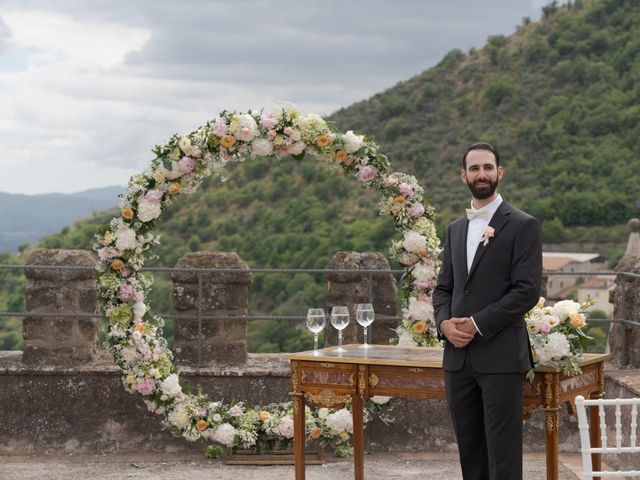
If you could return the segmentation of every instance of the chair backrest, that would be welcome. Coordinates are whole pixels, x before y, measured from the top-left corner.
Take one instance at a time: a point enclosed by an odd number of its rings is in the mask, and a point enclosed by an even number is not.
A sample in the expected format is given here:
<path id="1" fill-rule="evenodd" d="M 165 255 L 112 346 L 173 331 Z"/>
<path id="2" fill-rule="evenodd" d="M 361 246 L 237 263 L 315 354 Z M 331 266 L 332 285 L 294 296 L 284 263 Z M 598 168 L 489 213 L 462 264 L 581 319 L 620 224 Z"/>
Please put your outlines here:
<path id="1" fill-rule="evenodd" d="M 583 466 L 583 479 L 591 479 L 595 477 L 612 477 L 617 476 L 640 477 L 640 470 L 620 471 L 592 471 L 591 454 L 596 453 L 602 454 L 621 453 L 640 453 L 640 439 L 637 434 L 638 420 L 638 412 L 640 404 L 640 398 L 622 399 L 599 399 L 587 400 L 582 396 L 577 396 L 575 400 L 578 416 Z M 586 407 L 597 408 L 600 425 L 600 447 L 591 447 L 589 425 Z M 609 446 L 607 439 L 607 429 L 605 413 L 605 407 L 614 411 L 615 415 L 615 446 Z M 623 439 L 623 427 L 622 422 L 623 406 L 630 411 L 629 437 Z"/>

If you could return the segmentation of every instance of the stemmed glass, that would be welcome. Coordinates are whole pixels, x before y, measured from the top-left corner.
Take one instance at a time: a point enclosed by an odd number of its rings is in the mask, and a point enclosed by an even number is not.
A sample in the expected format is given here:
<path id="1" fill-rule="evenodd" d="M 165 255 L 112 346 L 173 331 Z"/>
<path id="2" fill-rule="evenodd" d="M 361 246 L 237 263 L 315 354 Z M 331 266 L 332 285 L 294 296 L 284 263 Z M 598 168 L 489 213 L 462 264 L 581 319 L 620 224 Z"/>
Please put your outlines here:
<path id="1" fill-rule="evenodd" d="M 338 347 L 335 351 L 342 352 L 346 351 L 342 346 L 342 332 L 344 328 L 346 328 L 349 323 L 350 319 L 348 309 L 346 306 L 333 306 L 331 314 L 331 322 L 334 328 L 338 329 Z"/>
<path id="2" fill-rule="evenodd" d="M 367 327 L 373 323 L 375 315 L 372 303 L 364 303 L 362 304 L 357 304 L 356 309 L 356 319 L 357 323 L 363 327 L 364 335 L 364 343 L 360 348 L 368 348 L 370 347 L 367 341 Z"/>
<path id="3" fill-rule="evenodd" d="M 314 355 L 319 355 L 318 348 L 318 337 L 320 332 L 325 329 L 326 323 L 326 317 L 324 309 L 320 308 L 309 308 L 306 319 L 306 324 L 308 329 L 313 333 L 314 337 Z"/>

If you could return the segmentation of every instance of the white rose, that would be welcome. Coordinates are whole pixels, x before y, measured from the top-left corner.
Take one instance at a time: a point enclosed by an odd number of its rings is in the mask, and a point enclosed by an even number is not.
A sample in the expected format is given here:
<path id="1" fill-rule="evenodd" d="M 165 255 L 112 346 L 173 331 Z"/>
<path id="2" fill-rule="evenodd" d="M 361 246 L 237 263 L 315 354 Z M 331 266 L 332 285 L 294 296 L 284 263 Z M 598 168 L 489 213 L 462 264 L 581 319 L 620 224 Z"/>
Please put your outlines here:
<path id="1" fill-rule="evenodd" d="M 115 233 L 116 237 L 116 243 L 115 245 L 118 250 L 122 252 L 126 250 L 131 250 L 135 249 L 138 245 L 135 231 L 132 229 L 127 227 L 123 227 L 118 229 Z"/>
<path id="2" fill-rule="evenodd" d="M 169 413 L 168 418 L 170 422 L 178 428 L 182 429 L 186 427 L 190 422 L 190 418 L 188 413 L 183 405 L 179 405 L 175 408 Z"/>
<path id="3" fill-rule="evenodd" d="M 216 442 L 228 447 L 232 447 L 234 443 L 235 438 L 237 431 L 231 424 L 227 423 L 223 423 L 211 434 L 210 438 Z"/>
<path id="4" fill-rule="evenodd" d="M 174 397 L 178 395 L 182 392 L 182 389 L 179 382 L 179 377 L 175 374 L 171 374 L 162 381 L 160 383 L 160 387 L 163 393 L 169 397 Z"/>
<path id="5" fill-rule="evenodd" d="M 578 312 L 580 308 L 580 304 L 571 300 L 564 300 L 556 303 L 552 308 L 552 314 L 558 317 L 560 322 L 564 321 L 572 315 Z"/>
<path id="6" fill-rule="evenodd" d="M 422 282 L 426 282 L 433 279 L 435 276 L 435 271 L 431 265 L 426 265 L 422 263 L 417 263 L 412 270 L 412 274 L 415 279 Z"/>
<path id="7" fill-rule="evenodd" d="M 409 231 L 404 234 L 403 248 L 411 253 L 419 253 L 425 251 L 426 249 L 427 240 L 426 237 L 414 231 Z"/>
<path id="8" fill-rule="evenodd" d="M 303 141 L 297 141 L 291 145 L 289 149 L 289 153 L 293 155 L 299 155 L 305 151 L 306 145 Z"/>
<path id="9" fill-rule="evenodd" d="M 159 201 L 153 201 L 143 198 L 138 202 L 138 207 L 137 216 L 140 221 L 144 222 L 148 222 L 155 219 L 159 217 L 161 213 L 161 205 Z"/>
<path id="10" fill-rule="evenodd" d="M 353 153 L 360 149 L 364 143 L 363 136 L 356 135 L 350 130 L 344 134 L 342 138 L 344 143 L 344 150 L 348 153 Z"/>
<path id="11" fill-rule="evenodd" d="M 283 416 L 277 428 L 277 433 L 281 436 L 285 438 L 293 438 L 294 434 L 294 424 L 292 419 L 288 416 Z"/>
<path id="12" fill-rule="evenodd" d="M 142 319 L 147 310 L 146 306 L 142 301 L 138 301 L 134 303 L 133 308 L 133 312 L 134 318 L 138 319 Z"/>
<path id="13" fill-rule="evenodd" d="M 389 402 L 392 397 L 386 396 L 373 396 L 369 398 L 373 403 L 381 405 L 383 405 Z"/>
<path id="14" fill-rule="evenodd" d="M 190 139 L 186 137 L 184 137 L 180 139 L 179 144 L 180 149 L 187 155 L 191 155 L 192 147 Z"/>
<path id="15" fill-rule="evenodd" d="M 415 346 L 417 345 L 417 343 L 413 338 L 410 332 L 405 329 L 403 329 L 400 333 L 398 337 L 398 345 Z"/>
<path id="16" fill-rule="evenodd" d="M 434 320 L 434 311 L 433 306 L 430 302 L 418 300 L 416 297 L 410 297 L 407 312 L 412 319 L 421 321 L 430 322 Z"/>
<path id="17" fill-rule="evenodd" d="M 324 419 L 329 415 L 329 411 L 328 408 L 323 407 L 318 410 L 318 416 L 320 419 Z"/>
<path id="18" fill-rule="evenodd" d="M 270 156 L 273 152 L 273 146 L 269 140 L 263 138 L 259 138 L 252 141 L 252 150 L 255 155 L 260 156 Z"/>
<path id="19" fill-rule="evenodd" d="M 290 137 L 294 142 L 298 142 L 300 141 L 302 136 L 300 131 L 296 129 L 291 133 Z"/>
<path id="20" fill-rule="evenodd" d="M 234 115 L 229 125 L 230 132 L 237 138 L 242 141 L 249 142 L 255 138 L 257 134 L 257 124 L 254 118 L 248 114 L 244 114 L 240 115 Z"/>

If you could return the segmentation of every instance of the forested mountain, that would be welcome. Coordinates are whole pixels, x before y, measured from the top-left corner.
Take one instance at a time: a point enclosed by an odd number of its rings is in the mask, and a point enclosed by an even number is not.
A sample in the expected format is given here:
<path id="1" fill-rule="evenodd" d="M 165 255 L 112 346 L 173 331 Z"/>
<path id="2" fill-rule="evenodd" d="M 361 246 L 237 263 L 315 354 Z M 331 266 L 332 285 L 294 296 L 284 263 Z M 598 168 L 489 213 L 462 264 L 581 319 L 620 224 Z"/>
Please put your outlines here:
<path id="1" fill-rule="evenodd" d="M 484 47 L 466 52 L 453 50 L 436 66 L 371 98 L 334 113 L 331 117 L 338 129 L 364 133 L 375 138 L 396 170 L 416 175 L 438 214 L 439 231 L 463 210 L 469 195 L 458 179 L 462 153 L 467 144 L 481 140 L 495 143 L 504 159 L 505 179 L 499 190 L 506 199 L 542 219 L 545 242 L 625 242 L 627 220 L 636 214 L 634 202 L 640 198 L 639 168 L 640 130 L 640 4 L 634 0 L 585 0 L 558 7 L 555 2 L 544 8 L 540 22 L 523 21 L 512 36 L 491 36 Z M 158 222 L 163 237 L 155 264 L 171 266 L 187 251 L 206 249 L 238 252 L 252 267 L 324 267 L 332 254 L 339 250 L 386 251 L 394 232 L 390 219 L 377 215 L 377 197 L 338 172 L 330 172 L 310 158 L 301 161 L 268 159 L 249 160 L 231 167 L 228 182 L 207 181 L 196 194 L 180 199 Z M 252 312 L 299 314 L 322 299 L 324 279 L 301 275 L 256 275 L 252 289 Z M 112 211 L 78 223 L 40 242 L 43 247 L 90 248 L 96 224 L 112 217 Z M 301 339 L 265 321 L 251 329 L 253 350 L 287 350 L 299 348 Z M 155 307 L 161 312 L 166 304 L 168 283 L 159 282 Z"/>

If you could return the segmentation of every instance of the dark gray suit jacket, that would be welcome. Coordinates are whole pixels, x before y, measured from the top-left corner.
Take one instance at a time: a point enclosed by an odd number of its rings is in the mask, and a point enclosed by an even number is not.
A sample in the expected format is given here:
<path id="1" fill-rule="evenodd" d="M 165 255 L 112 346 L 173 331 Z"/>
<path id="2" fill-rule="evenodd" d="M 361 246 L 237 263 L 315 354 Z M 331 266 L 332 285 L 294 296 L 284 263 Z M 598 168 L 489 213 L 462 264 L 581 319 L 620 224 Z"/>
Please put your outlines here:
<path id="1" fill-rule="evenodd" d="M 479 243 L 470 271 L 467 273 L 466 243 L 468 223 L 466 216 L 460 217 L 448 226 L 443 260 L 433 298 L 436 322 L 439 332 L 440 322 L 453 317 L 473 317 L 481 333 L 476 335 L 470 344 L 463 348 L 457 348 L 445 339 L 445 347 L 443 365 L 445 370 L 456 371 L 462 368 L 467 350 L 474 370 L 480 373 L 526 372 L 533 365 L 524 315 L 538 302 L 542 275 L 542 246 L 541 229 L 538 220 L 503 201 L 488 224 L 495 229 L 494 236 L 485 247 Z"/>

